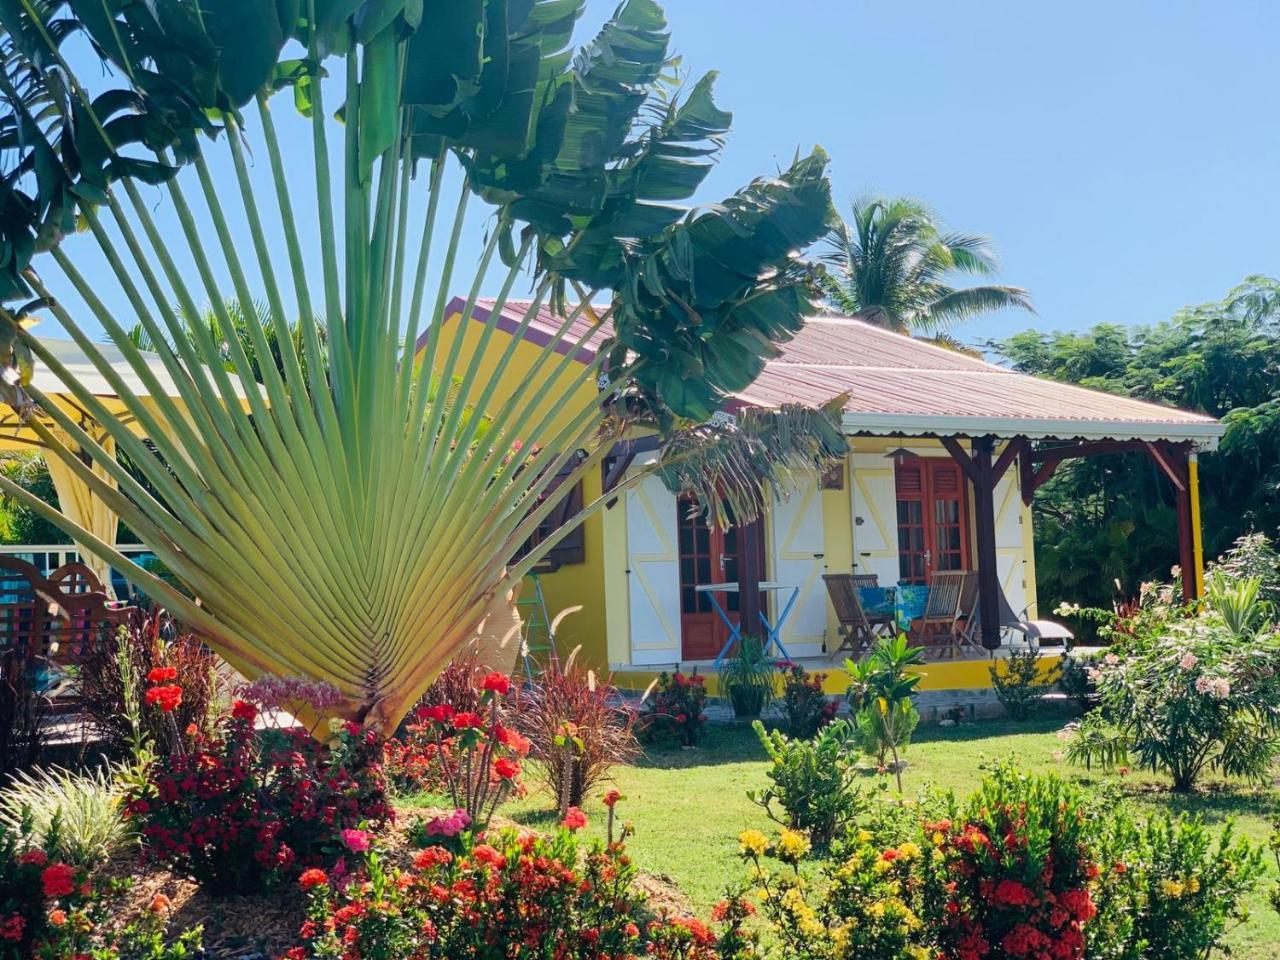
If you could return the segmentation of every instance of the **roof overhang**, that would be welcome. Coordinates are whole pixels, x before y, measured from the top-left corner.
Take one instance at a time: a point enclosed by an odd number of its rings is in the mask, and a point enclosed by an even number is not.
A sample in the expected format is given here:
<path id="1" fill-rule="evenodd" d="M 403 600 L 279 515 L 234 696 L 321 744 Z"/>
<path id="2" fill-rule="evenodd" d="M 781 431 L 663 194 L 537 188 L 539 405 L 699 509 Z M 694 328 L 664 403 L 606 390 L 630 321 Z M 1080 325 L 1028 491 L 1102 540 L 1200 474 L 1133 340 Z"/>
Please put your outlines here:
<path id="1" fill-rule="evenodd" d="M 1006 439 L 1021 437 L 1032 439 L 1076 440 L 1161 441 L 1173 443 L 1191 443 L 1197 450 L 1214 450 L 1225 431 L 1224 425 L 1215 421 L 1172 423 L 1129 421 L 1081 420 L 1066 418 L 1042 419 L 1015 419 L 999 417 L 951 416 L 881 413 L 850 412 L 843 415 L 843 430 L 848 435 L 894 436 L 993 436 Z"/>

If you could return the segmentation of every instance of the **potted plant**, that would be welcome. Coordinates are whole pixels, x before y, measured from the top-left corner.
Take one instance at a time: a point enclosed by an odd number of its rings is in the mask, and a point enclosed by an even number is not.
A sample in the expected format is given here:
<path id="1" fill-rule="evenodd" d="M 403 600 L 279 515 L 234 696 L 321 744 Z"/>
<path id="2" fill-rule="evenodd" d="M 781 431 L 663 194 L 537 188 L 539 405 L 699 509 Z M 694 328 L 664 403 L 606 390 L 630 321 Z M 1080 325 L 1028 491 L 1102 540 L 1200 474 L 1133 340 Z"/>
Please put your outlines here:
<path id="1" fill-rule="evenodd" d="M 732 704 L 735 716 L 739 718 L 754 718 L 759 716 L 772 700 L 775 692 L 774 675 L 774 663 L 765 655 L 762 643 L 757 637 L 744 635 L 738 644 L 735 655 L 723 664 L 720 676 L 721 688 L 728 696 Z"/>

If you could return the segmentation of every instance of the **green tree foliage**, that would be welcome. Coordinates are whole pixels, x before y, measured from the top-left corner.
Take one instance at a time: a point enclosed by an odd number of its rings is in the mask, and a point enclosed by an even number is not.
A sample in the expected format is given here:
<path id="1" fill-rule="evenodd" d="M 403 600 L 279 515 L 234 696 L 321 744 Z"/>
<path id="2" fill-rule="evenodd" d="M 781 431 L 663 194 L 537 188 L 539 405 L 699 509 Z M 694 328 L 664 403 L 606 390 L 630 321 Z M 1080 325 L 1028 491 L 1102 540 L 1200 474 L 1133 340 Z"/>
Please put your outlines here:
<path id="1" fill-rule="evenodd" d="M 823 257 L 831 268 L 820 282 L 830 306 L 844 313 L 893 330 L 938 337 L 954 324 L 1005 308 L 1032 309 L 1029 293 L 1018 287 L 988 284 L 956 288 L 948 280 L 957 275 L 987 277 L 998 271 L 998 261 L 986 237 L 947 231 L 930 209 L 915 199 L 871 197 L 853 201 L 850 221 L 836 220 L 827 238 L 828 248 Z"/>
<path id="2" fill-rule="evenodd" d="M 1222 419 L 1228 429 L 1217 451 L 1201 455 L 1201 503 L 1206 556 L 1221 554 L 1239 537 L 1255 530 L 1272 534 L 1280 527 L 1280 280 L 1251 275 L 1222 300 L 1185 308 L 1168 320 L 1147 328 L 1100 324 L 1084 332 L 1023 332 L 988 345 L 1022 372 L 1206 413 Z M 1034 504 L 1037 571 L 1043 606 L 1064 600 L 1106 606 L 1114 599 L 1117 580 L 1124 595 L 1133 594 L 1143 580 L 1166 580 L 1177 551 L 1176 508 L 1171 489 L 1150 458 L 1132 454 L 1068 461 L 1038 493 Z"/>
<path id="3" fill-rule="evenodd" d="M 0 491 L 0 544 L 44 544 L 69 543 L 69 537 L 58 528 L 7 492 Z M 57 503 L 56 493 L 46 464 L 42 456 L 36 453 L 13 453 L 0 457 L 0 473 L 9 480 L 48 502 Z"/>

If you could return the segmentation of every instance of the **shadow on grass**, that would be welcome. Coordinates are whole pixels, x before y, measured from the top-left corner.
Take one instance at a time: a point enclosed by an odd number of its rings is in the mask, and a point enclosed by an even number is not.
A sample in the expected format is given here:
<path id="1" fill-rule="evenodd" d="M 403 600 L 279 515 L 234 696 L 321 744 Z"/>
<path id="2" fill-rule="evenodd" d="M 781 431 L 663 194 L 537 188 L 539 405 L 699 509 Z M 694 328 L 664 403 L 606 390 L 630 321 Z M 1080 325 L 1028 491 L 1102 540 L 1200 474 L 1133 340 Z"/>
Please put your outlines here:
<path id="1" fill-rule="evenodd" d="M 1248 817 L 1271 818 L 1275 812 L 1275 794 L 1263 788 L 1231 783 L 1210 783 L 1193 792 L 1183 793 L 1174 791 L 1165 784 L 1145 782 L 1126 784 L 1123 791 L 1127 797 L 1144 805 L 1156 807 L 1173 815 L 1199 816 L 1208 824 L 1220 824 L 1231 818 Z"/>
<path id="2" fill-rule="evenodd" d="M 746 720 L 729 723 L 708 723 L 698 746 L 689 748 L 663 743 L 644 744 L 644 752 L 634 765 L 643 769 L 680 769 L 749 762 L 766 761 L 766 755 L 754 731 Z"/>
<path id="3" fill-rule="evenodd" d="M 1058 732 L 1069 722 L 1079 718 L 1079 713 L 1072 709 L 1055 705 L 1042 707 L 1034 718 L 1019 722 L 1008 718 L 980 719 L 969 721 L 957 726 L 945 727 L 934 724 L 921 724 L 912 736 L 913 743 L 964 742 L 1007 736 L 1034 735 Z"/>

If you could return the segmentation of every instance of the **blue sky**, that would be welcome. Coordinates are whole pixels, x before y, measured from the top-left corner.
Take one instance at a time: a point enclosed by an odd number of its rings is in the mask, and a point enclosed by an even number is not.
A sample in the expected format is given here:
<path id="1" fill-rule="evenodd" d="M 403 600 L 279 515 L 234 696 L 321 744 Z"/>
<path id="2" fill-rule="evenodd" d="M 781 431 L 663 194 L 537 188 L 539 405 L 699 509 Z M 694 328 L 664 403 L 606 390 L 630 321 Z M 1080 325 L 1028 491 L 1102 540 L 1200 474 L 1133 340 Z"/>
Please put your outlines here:
<path id="1" fill-rule="evenodd" d="M 718 100 L 735 114 L 735 126 L 720 166 L 711 174 L 699 199 L 714 200 L 819 142 L 832 156 L 831 178 L 840 204 L 861 193 L 909 194 L 930 203 L 951 227 L 992 236 L 1004 265 L 1001 280 L 1030 289 L 1040 314 L 1006 313 L 985 318 L 956 331 L 967 340 L 986 339 L 1034 325 L 1047 329 L 1083 328 L 1097 322 L 1150 323 L 1186 304 L 1218 298 L 1249 273 L 1279 273 L 1274 225 L 1280 217 L 1280 87 L 1272 66 L 1280 9 L 1268 3 L 1045 3 L 1005 0 L 970 3 L 820 0 L 669 0 L 667 7 L 676 48 L 690 74 L 719 69 Z M 68 248 L 127 326 L 126 303 L 87 238 L 72 238 Z M 309 136 L 307 125 L 281 101 L 273 112 L 285 140 Z M 581 31 L 588 36 L 611 10 L 615 0 L 589 0 Z M 162 230 L 178 229 L 165 196 L 150 192 Z M 266 150 L 258 148 L 254 176 L 267 188 Z M 304 182 L 294 197 L 300 207 L 315 201 Z M 242 217 L 232 217 L 232 229 L 248 244 Z M 191 265 L 177 242 L 170 247 L 185 270 Z M 478 245 L 482 223 L 477 218 L 467 236 Z M 218 173 L 232 201 L 231 177 Z M 465 268 L 452 287 L 462 293 Z"/>

